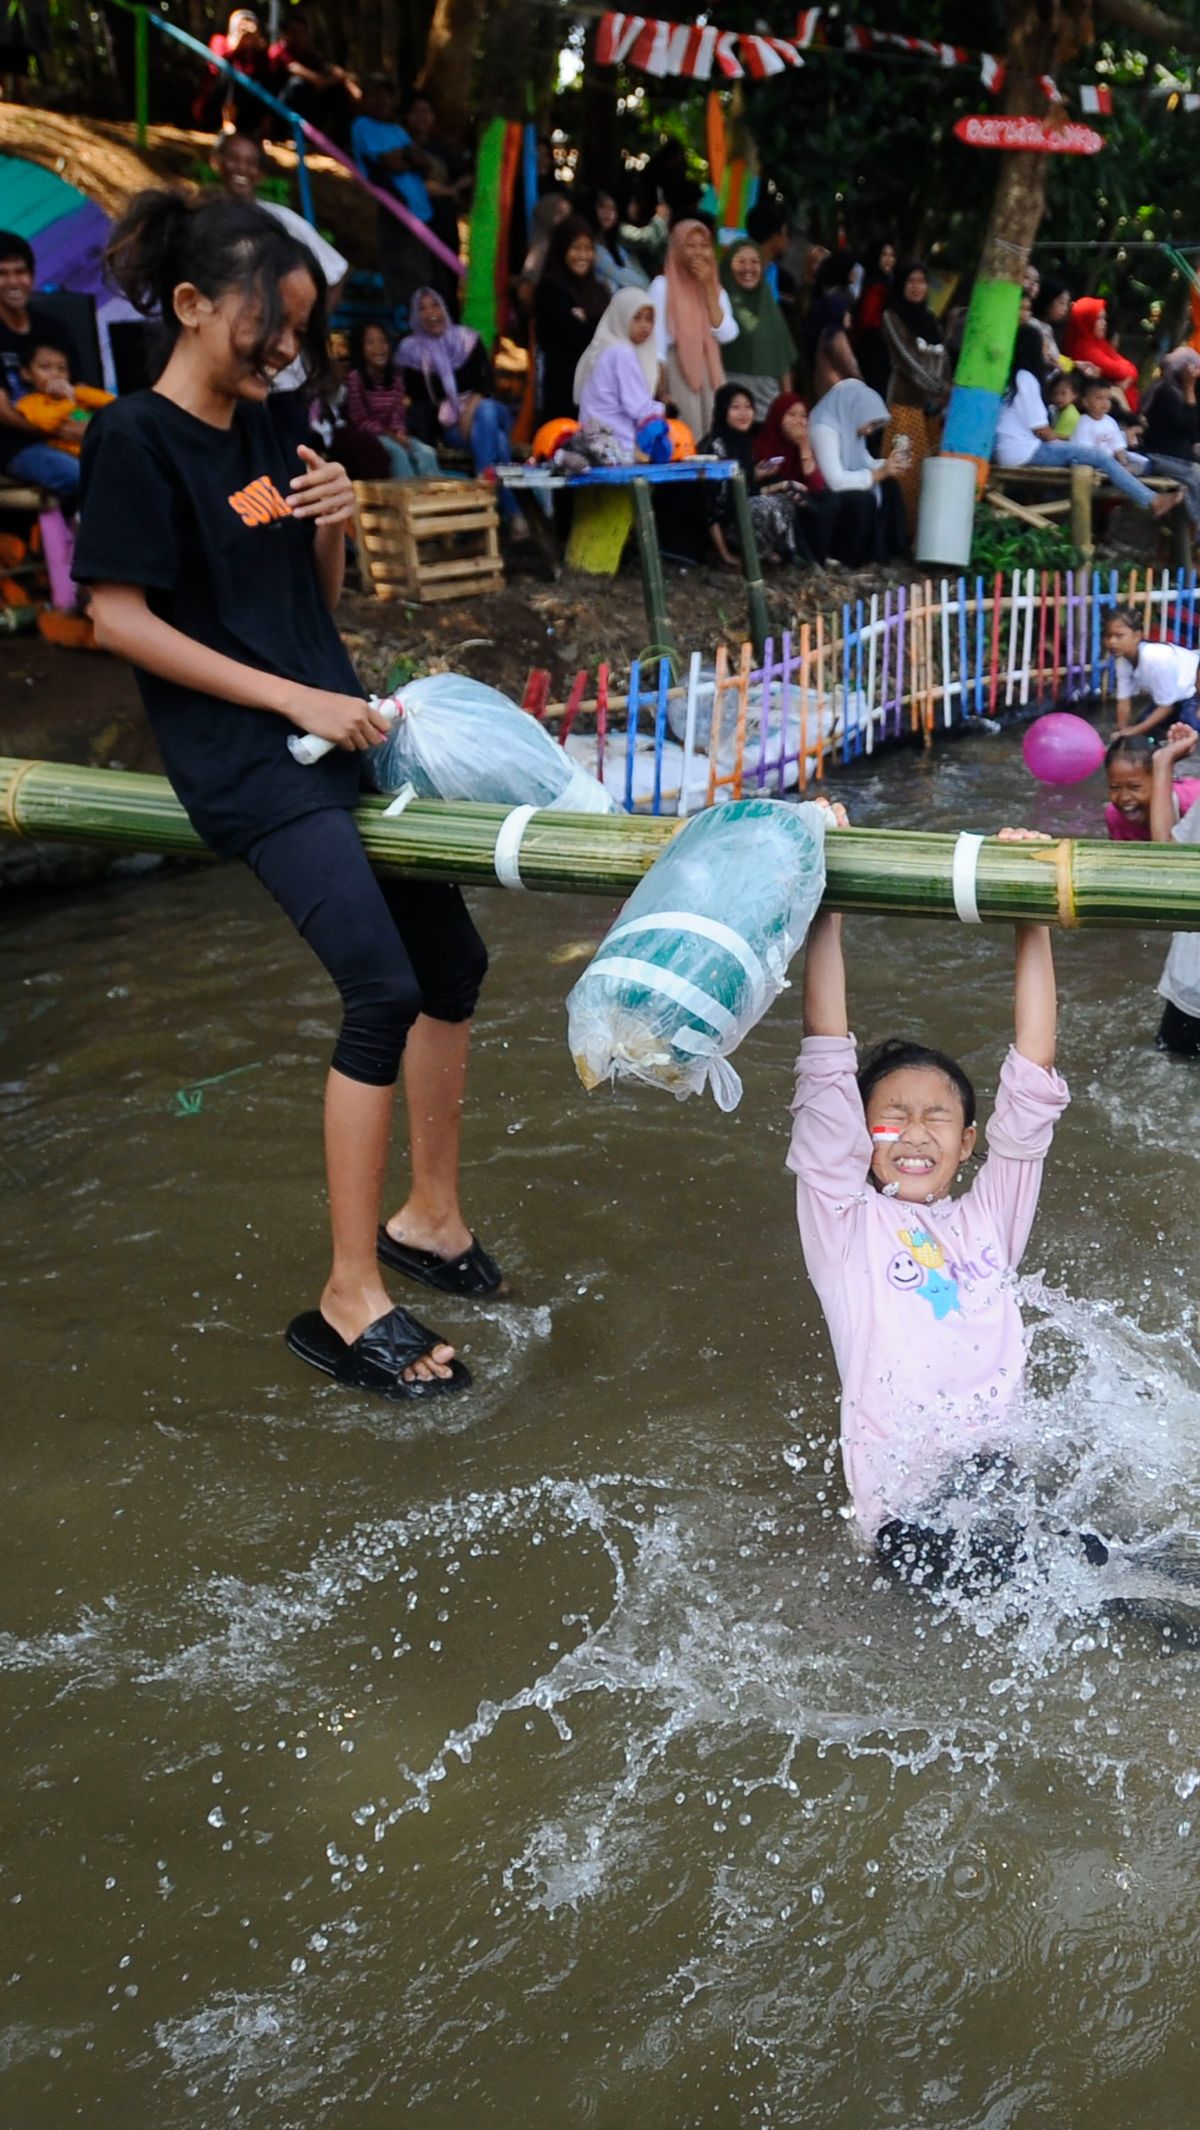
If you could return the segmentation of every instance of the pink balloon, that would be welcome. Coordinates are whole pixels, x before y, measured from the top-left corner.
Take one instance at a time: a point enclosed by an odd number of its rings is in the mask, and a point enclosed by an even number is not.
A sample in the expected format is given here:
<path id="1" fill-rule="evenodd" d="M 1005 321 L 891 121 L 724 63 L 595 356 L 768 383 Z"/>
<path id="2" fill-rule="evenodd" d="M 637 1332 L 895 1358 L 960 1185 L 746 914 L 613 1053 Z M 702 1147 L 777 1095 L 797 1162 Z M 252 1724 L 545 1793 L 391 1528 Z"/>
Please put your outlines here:
<path id="1" fill-rule="evenodd" d="M 1067 786 L 1085 780 L 1099 769 L 1104 759 L 1105 743 L 1099 734 L 1082 718 L 1071 713 L 1053 712 L 1039 718 L 1028 728 L 1023 741 L 1023 754 L 1026 766 L 1035 777 L 1048 785 Z"/>

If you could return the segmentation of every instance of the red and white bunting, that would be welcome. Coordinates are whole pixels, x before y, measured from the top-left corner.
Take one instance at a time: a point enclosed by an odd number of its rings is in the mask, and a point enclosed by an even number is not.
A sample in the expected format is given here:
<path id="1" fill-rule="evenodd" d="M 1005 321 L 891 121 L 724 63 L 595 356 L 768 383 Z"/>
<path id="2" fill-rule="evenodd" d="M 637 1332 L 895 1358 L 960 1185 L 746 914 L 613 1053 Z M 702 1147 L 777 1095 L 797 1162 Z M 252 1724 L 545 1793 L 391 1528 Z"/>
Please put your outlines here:
<path id="1" fill-rule="evenodd" d="M 727 79 L 764 79 L 804 64 L 798 41 L 762 34 L 722 31 L 713 26 L 681 25 L 639 16 L 611 12 L 602 16 L 597 37 L 596 58 L 600 65 L 626 65 L 658 78 L 673 77 L 710 80 L 715 70 Z"/>
<path id="2" fill-rule="evenodd" d="M 597 35 L 597 63 L 610 66 L 623 64 L 659 78 L 678 77 L 709 81 L 715 73 L 727 79 L 765 79 L 804 65 L 803 53 L 819 40 L 827 10 L 819 6 L 800 10 L 792 37 L 721 30 L 713 25 L 677 24 L 631 14 L 608 12 L 601 17 Z M 884 47 L 924 58 L 944 68 L 978 65 L 983 85 L 996 96 L 1002 92 L 1008 72 L 1005 61 L 995 55 L 972 53 L 964 47 L 859 25 L 834 25 L 831 32 L 830 49 L 865 52 Z M 1080 108 L 1088 115 L 1109 115 L 1112 110 L 1112 90 L 1104 84 L 1086 84 L 1079 91 Z M 1051 104 L 1063 104 L 1061 93 L 1050 75 L 1041 75 L 1038 83 Z M 1196 99 L 1185 95 L 1181 100 L 1186 111 L 1197 108 Z"/>
<path id="3" fill-rule="evenodd" d="M 1111 115 L 1113 107 L 1112 91 L 1107 85 L 1097 84 L 1082 84 L 1079 91 L 1079 103 L 1081 111 L 1088 115 Z"/>

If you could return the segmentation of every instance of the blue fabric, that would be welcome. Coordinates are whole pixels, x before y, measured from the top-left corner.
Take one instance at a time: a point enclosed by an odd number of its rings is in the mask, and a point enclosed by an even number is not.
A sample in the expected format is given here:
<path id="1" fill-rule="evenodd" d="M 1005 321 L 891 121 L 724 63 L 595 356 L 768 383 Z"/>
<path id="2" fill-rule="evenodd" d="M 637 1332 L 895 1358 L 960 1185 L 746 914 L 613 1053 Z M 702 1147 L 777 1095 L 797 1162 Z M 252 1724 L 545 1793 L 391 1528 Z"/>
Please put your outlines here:
<path id="1" fill-rule="evenodd" d="M 430 477 L 440 471 L 436 449 L 415 438 L 407 437 L 404 442 L 388 436 L 379 436 L 376 440 L 386 454 L 393 477 L 400 479 Z"/>
<path id="2" fill-rule="evenodd" d="M 471 452 L 477 475 L 484 475 L 498 464 L 511 462 L 511 434 L 512 418 L 508 408 L 489 398 L 481 400 L 476 407 L 469 437 L 465 439 L 457 424 L 446 431 L 447 441 Z M 519 516 L 519 507 L 514 497 L 502 489 L 500 495 L 500 510 L 506 517 Z"/>
<path id="3" fill-rule="evenodd" d="M 73 501 L 78 497 L 80 482 L 80 461 L 48 444 L 34 443 L 23 447 L 8 460 L 5 469 L 6 474 L 35 482 L 61 499 Z"/>
<path id="4" fill-rule="evenodd" d="M 433 206 L 423 179 L 417 172 L 374 172 L 370 166 L 378 157 L 411 146 L 411 136 L 397 124 L 359 116 L 351 127 L 351 149 L 355 160 L 368 178 L 392 189 L 413 214 L 425 224 L 432 223 Z"/>
<path id="5" fill-rule="evenodd" d="M 1079 445 L 1072 441 L 1040 442 L 1028 464 L 1037 467 L 1062 467 L 1080 463 L 1088 464 L 1100 471 L 1130 500 L 1142 508 L 1149 509 L 1155 500 L 1154 492 L 1119 462 L 1113 454 L 1097 447 Z"/>

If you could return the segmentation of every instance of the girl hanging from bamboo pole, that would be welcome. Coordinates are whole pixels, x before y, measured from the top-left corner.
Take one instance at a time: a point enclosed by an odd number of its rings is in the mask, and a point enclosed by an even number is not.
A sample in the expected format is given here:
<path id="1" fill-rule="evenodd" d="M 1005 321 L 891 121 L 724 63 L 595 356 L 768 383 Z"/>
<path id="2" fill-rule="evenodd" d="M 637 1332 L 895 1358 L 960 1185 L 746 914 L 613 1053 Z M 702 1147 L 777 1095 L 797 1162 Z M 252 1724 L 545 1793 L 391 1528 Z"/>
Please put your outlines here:
<path id="1" fill-rule="evenodd" d="M 1015 1041 L 1002 1066 L 985 1161 L 961 1198 L 950 1196 L 977 1144 L 976 1101 L 971 1081 L 957 1060 L 917 1040 L 894 1038 L 879 1045 L 860 1065 L 849 1027 L 841 916 L 821 911 L 809 931 L 804 982 L 804 1038 L 798 1064 L 788 1165 L 796 1176 L 798 1223 L 806 1265 L 828 1325 L 841 1382 L 841 1449 L 856 1518 L 883 1572 L 907 1583 L 979 1594 L 1011 1578 L 1039 1531 L 1111 1576 L 1096 1586 L 1098 1603 L 1123 1609 L 1137 1596 L 1130 1569 L 1146 1571 L 1141 1589 L 1197 1582 L 1200 1553 L 1182 1561 L 1167 1542 L 1134 1549 L 1064 1529 L 1035 1506 L 1026 1476 L 1031 1440 L 1021 1403 L 1026 1349 L 1014 1283 L 1036 1213 L 1045 1159 L 1070 1094 L 1056 1070 L 1056 989 L 1049 930 L 1033 923 L 1016 926 Z M 1169 1603 L 1160 1624 L 1191 1639 L 1200 1617 Z M 1004 830 L 1003 840 L 1048 840 L 1020 830 Z"/>
<path id="2" fill-rule="evenodd" d="M 282 440 L 269 399 L 272 378 L 302 352 L 315 373 L 324 362 L 324 292 L 310 252 L 259 208 L 220 197 L 191 202 L 172 192 L 142 193 L 114 231 L 107 257 L 114 280 L 140 311 L 162 315 L 167 357 L 155 384 L 109 407 L 86 440 L 77 576 L 90 585 L 97 642 L 131 660 L 170 780 L 197 830 L 217 854 L 242 859 L 280 904 L 337 985 L 345 1010 L 325 1094 L 325 1142 L 334 1256 L 318 1307 L 299 1314 L 286 1332 L 290 1349 L 343 1385 L 420 1400 L 465 1389 L 471 1380 L 450 1346 L 390 1301 L 378 1260 L 441 1291 L 470 1295 L 495 1290 L 501 1274 L 467 1229 L 458 1202 L 458 1149 L 470 1021 L 486 966 L 486 953 L 456 887 L 377 882 L 353 822 L 363 754 L 387 729 L 366 698 L 334 623 L 354 494 L 343 468 Z M 412 1187 L 401 1212 L 379 1226 L 394 1090 L 403 1052 L 410 1124 Z M 335 743 L 320 763 L 301 767 L 286 745 L 299 732 Z"/>

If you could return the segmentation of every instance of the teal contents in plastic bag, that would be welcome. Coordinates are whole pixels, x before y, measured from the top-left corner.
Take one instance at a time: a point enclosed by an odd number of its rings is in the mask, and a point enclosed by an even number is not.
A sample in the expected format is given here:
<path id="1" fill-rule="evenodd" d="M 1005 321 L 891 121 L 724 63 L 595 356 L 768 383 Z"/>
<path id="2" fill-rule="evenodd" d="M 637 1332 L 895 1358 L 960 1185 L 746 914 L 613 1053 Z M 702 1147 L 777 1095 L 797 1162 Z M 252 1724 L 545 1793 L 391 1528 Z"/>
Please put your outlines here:
<path id="1" fill-rule="evenodd" d="M 582 1082 L 590 1090 L 606 1080 L 630 1077 L 668 1090 L 681 1099 L 709 1085 L 720 1109 L 732 1110 L 741 1099 L 741 1080 L 727 1059 L 787 983 L 787 970 L 824 896 L 825 810 L 814 802 L 797 805 L 757 798 L 720 805 L 697 816 L 674 838 L 643 879 L 568 997 L 568 1043 Z"/>
<path id="2" fill-rule="evenodd" d="M 394 795 L 410 784 L 418 797 L 534 806 L 563 812 L 612 813 L 618 809 L 601 784 L 559 746 L 535 719 L 495 689 L 462 674 L 438 673 L 408 683 L 397 692 L 397 718 L 386 738 L 366 752 L 364 759 L 369 782 L 380 792 Z"/>

